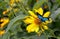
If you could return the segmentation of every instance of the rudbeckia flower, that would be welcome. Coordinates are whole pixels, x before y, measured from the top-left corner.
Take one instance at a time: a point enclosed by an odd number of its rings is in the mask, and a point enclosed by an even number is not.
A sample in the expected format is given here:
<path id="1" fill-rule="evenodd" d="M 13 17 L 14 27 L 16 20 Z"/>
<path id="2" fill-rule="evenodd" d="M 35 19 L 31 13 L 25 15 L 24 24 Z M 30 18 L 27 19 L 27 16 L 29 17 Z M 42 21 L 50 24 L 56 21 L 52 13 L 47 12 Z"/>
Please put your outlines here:
<path id="1" fill-rule="evenodd" d="M 9 21 L 9 19 L 7 18 L 1 18 L 0 23 L 0 28 L 3 28 Z"/>
<path id="2" fill-rule="evenodd" d="M 42 33 L 44 30 L 48 30 L 48 28 L 47 25 L 48 23 L 51 23 L 52 21 L 51 18 L 49 18 L 50 12 L 48 11 L 48 12 L 46 12 L 44 15 L 43 10 L 42 8 L 39 8 L 38 10 L 34 9 L 35 10 L 35 13 L 33 11 L 28 11 L 30 15 L 30 16 L 25 17 L 24 22 L 29 25 L 26 27 L 26 29 L 28 31 L 29 34 L 30 32 L 36 32 L 36 33 L 39 33 L 39 32 Z M 49 19 L 48 18 L 49 18 Z"/>

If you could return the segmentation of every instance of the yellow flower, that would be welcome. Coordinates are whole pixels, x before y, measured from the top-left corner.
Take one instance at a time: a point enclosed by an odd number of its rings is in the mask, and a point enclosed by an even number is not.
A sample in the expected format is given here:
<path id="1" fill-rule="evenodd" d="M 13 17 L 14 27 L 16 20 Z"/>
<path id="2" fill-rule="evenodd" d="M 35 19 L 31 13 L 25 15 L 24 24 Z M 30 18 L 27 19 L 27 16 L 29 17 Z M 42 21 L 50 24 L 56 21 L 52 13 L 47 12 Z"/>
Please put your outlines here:
<path id="1" fill-rule="evenodd" d="M 1 21 L 1 25 L 0 28 L 3 28 L 9 21 L 9 19 L 7 18 L 1 18 L 0 23 Z"/>
<path id="2" fill-rule="evenodd" d="M 3 31 L 0 31 L 0 36 L 2 36 L 5 32 L 5 30 L 1 30 Z"/>
<path id="3" fill-rule="evenodd" d="M 40 31 L 40 35 L 43 31 L 44 33 L 44 30 L 48 30 L 47 24 L 52 22 L 51 18 L 48 19 L 50 20 L 47 20 L 44 22 L 41 21 L 41 19 L 39 19 L 37 15 L 36 14 L 36 12 L 34 15 L 34 12 L 32 11 L 28 11 L 30 15 L 30 16 L 25 17 L 24 21 L 26 24 L 30 24 L 26 27 L 26 31 L 27 29 L 28 33 L 33 32 L 39 33 Z M 43 9 L 41 8 L 37 9 L 39 10 L 33 9 L 36 10 L 34 11 L 39 13 L 37 14 L 43 15 L 43 16 L 44 17 L 49 17 L 50 12 L 49 11 L 45 13 L 45 14 L 44 16 L 43 13 Z"/>

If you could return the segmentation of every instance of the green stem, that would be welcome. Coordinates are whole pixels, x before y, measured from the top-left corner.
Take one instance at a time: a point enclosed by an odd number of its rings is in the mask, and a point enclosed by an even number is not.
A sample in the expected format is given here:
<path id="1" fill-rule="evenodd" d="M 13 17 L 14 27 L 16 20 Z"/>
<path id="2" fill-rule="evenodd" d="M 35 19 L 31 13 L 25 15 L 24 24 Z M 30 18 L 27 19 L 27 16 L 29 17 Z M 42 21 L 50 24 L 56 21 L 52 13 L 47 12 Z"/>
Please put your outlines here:
<path id="1" fill-rule="evenodd" d="M 53 35 L 51 36 L 56 37 L 53 30 L 49 29 L 49 32 Z"/>
<path id="2" fill-rule="evenodd" d="M 46 39 L 48 39 L 48 37 L 45 32 L 42 33 L 45 35 Z"/>

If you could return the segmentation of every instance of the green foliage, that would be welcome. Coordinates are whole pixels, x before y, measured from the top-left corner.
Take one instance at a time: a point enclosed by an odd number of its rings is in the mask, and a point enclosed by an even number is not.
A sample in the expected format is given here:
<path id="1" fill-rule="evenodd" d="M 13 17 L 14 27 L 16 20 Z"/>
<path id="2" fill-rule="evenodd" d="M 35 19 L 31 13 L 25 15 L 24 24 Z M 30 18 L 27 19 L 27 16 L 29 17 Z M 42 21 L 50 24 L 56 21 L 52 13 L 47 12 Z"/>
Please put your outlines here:
<path id="1" fill-rule="evenodd" d="M 35 4 L 33 8 L 33 9 L 37 9 L 42 6 L 43 3 L 47 2 L 47 0 L 42 1 L 44 0 L 40 0 L 36 3 Z"/>

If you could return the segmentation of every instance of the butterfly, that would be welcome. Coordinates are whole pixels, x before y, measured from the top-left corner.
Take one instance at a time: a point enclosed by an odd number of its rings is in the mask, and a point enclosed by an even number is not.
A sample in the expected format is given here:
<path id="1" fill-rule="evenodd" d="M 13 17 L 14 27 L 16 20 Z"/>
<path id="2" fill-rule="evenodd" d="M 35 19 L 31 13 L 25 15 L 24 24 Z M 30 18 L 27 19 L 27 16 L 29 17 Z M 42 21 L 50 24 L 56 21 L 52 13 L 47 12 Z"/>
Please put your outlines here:
<path id="1" fill-rule="evenodd" d="M 44 13 L 43 14 L 43 9 L 41 8 L 37 9 L 39 10 L 35 10 L 38 17 L 42 22 L 46 22 L 44 21 L 49 20 L 49 18 L 50 12 L 48 11 Z"/>

